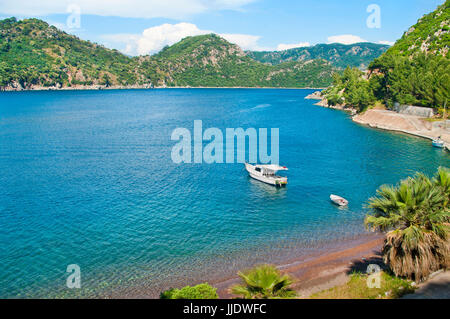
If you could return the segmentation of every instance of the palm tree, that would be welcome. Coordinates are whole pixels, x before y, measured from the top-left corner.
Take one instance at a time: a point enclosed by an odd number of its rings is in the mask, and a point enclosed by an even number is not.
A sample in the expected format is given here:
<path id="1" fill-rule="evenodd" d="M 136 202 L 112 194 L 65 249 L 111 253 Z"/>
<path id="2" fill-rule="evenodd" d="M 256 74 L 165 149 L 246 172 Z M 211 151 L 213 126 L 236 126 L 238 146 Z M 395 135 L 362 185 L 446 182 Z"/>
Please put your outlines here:
<path id="1" fill-rule="evenodd" d="M 448 222 L 449 216 L 448 200 L 449 196 L 450 172 L 445 168 L 440 168 L 434 178 L 430 179 L 422 174 L 418 174 L 413 178 L 409 178 L 401 182 L 397 187 L 389 186 L 382 186 L 377 192 L 377 196 L 369 199 L 369 207 L 373 211 L 366 216 L 365 223 L 369 229 L 388 232 L 383 247 L 383 257 L 384 261 L 396 275 L 417 280 L 421 280 L 425 278 L 431 273 L 442 268 L 450 267 L 450 245 L 448 240 L 449 228 Z"/>
<path id="2" fill-rule="evenodd" d="M 450 174 L 448 169 L 441 167 L 436 174 L 433 181 L 436 186 L 440 188 L 443 193 L 446 194 L 446 201 L 444 204 L 445 207 L 449 207 L 446 205 L 449 203 L 450 199 Z"/>
<path id="3" fill-rule="evenodd" d="M 289 288 L 289 287 L 293 282 L 291 278 L 287 275 L 282 275 L 278 269 L 274 266 L 268 265 L 261 265 L 250 270 L 244 273 L 240 272 L 238 274 L 244 283 L 241 285 L 237 285 L 231 288 L 232 294 L 240 296 L 244 299 L 260 299 L 283 298 L 290 298 L 296 296 L 296 292 Z"/>

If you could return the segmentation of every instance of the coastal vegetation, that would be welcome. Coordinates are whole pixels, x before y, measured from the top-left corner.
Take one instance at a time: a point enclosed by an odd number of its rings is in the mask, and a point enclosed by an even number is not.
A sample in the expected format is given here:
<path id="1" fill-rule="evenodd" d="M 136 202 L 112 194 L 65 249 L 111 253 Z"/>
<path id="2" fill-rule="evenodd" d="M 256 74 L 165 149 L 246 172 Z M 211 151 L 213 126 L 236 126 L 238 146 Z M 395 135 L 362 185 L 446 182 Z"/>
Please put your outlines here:
<path id="1" fill-rule="evenodd" d="M 328 101 L 330 105 L 343 105 L 347 107 L 353 107 L 362 112 L 378 101 L 391 109 L 395 104 L 414 105 L 433 108 L 438 112 L 443 114 L 445 105 L 450 98 L 450 61 L 447 55 L 450 44 L 450 0 L 448 0 L 436 10 L 420 19 L 417 24 L 410 28 L 396 44 L 371 63 L 367 72 L 361 72 L 355 68 L 346 70 L 341 74 L 335 74 L 332 86 L 322 94 Z"/>
<path id="2" fill-rule="evenodd" d="M 269 299 L 288 298 L 292 298 L 296 296 L 296 292 L 289 287 L 294 281 L 287 275 L 283 275 L 275 266 L 267 265 L 262 265 L 245 272 L 239 272 L 238 274 L 244 283 L 231 287 L 231 293 L 245 299 Z"/>
<path id="3" fill-rule="evenodd" d="M 346 104 L 345 105 L 355 107 L 360 113 L 378 101 L 391 108 L 397 103 L 404 105 L 411 105 L 431 107 L 442 113 L 446 101 L 450 100 L 450 59 L 441 56 L 428 55 L 421 53 L 411 59 L 407 57 L 391 55 L 384 55 L 372 63 L 370 67 L 372 74 L 368 75 L 356 68 L 348 68 L 341 74 L 335 73 L 333 80 L 333 85 L 324 92 L 330 106 Z"/>
<path id="4" fill-rule="evenodd" d="M 373 84 L 371 91 L 375 97 L 389 107 L 393 107 L 396 102 L 403 105 L 414 105 L 434 108 L 437 110 L 444 107 L 446 102 L 450 97 L 450 59 L 444 56 L 421 53 L 418 53 L 413 59 L 403 56 L 397 56 L 392 54 L 388 54 L 377 59 L 370 65 L 371 71 L 380 74 L 371 76 L 370 80 Z"/>
<path id="5" fill-rule="evenodd" d="M 404 277 L 419 281 L 425 279 L 433 272 L 450 267 L 450 251 L 449 234 L 450 210 L 448 206 L 450 197 L 450 171 L 446 168 L 440 168 L 432 179 L 421 173 L 400 182 L 399 186 L 381 186 L 376 196 L 369 200 L 369 207 L 372 211 L 365 219 L 366 226 L 372 230 L 387 232 L 382 252 L 384 261 L 396 276 Z"/>
<path id="6" fill-rule="evenodd" d="M 173 288 L 165 291 L 160 294 L 160 299 L 218 299 L 217 289 L 213 287 L 207 283 L 203 283 L 192 287 L 191 286 L 187 286 L 180 289 L 175 289 Z"/>
<path id="7" fill-rule="evenodd" d="M 328 61 L 335 67 L 340 69 L 344 69 L 348 66 L 362 69 L 366 69 L 373 60 L 385 52 L 390 47 L 387 45 L 366 42 L 347 45 L 338 43 L 326 44 L 320 44 L 309 47 L 301 47 L 278 51 L 246 51 L 245 53 L 250 57 L 260 62 L 275 65 L 287 62 L 296 61 L 305 61 L 318 59 L 322 59 Z"/>
<path id="8" fill-rule="evenodd" d="M 376 81 L 369 80 L 363 77 L 363 72 L 356 68 L 347 67 L 342 74 L 343 75 L 335 73 L 333 77 L 333 85 L 325 91 L 328 100 L 328 104 L 332 106 L 346 104 L 351 105 L 361 111 L 365 110 L 370 105 L 376 101 L 376 98 L 374 93 L 374 89 L 379 87 Z"/>
<path id="9" fill-rule="evenodd" d="M 309 297 L 312 299 L 396 299 L 408 294 L 413 293 L 415 289 L 414 288 L 411 281 L 397 277 L 391 273 L 382 271 L 379 275 L 380 277 L 379 287 L 373 287 L 368 285 L 369 275 L 364 273 L 356 272 L 350 275 L 350 279 L 346 284 L 334 287 L 314 294 Z"/>

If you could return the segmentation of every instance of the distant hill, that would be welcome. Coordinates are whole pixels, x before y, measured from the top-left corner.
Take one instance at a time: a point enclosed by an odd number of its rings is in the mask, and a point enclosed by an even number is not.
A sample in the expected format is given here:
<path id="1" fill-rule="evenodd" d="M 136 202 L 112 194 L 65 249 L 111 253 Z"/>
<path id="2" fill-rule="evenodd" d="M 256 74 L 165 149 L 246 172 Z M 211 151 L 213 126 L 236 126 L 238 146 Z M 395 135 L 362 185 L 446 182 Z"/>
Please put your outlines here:
<path id="1" fill-rule="evenodd" d="M 331 84 L 334 68 L 329 62 L 322 60 L 283 63 L 275 66 L 265 65 L 250 58 L 237 46 L 214 34 L 186 38 L 179 42 L 162 50 L 159 54 L 152 56 L 129 57 L 116 50 L 112 50 L 91 42 L 82 40 L 38 19 L 26 19 L 21 21 L 11 18 L 0 21 L 0 89 L 63 88 L 101 87 L 116 86 L 128 87 L 132 86 L 143 87 L 157 86 L 228 87 L 236 86 L 249 87 L 325 87 Z"/>
<path id="2" fill-rule="evenodd" d="M 357 67 L 361 69 L 367 69 L 368 65 L 387 50 L 390 46 L 372 43 L 360 43 L 349 45 L 335 43 L 333 44 L 321 44 L 310 47 L 303 47 L 280 51 L 246 51 L 246 54 L 250 57 L 260 62 L 275 65 L 286 62 L 293 61 L 306 61 L 316 59 L 322 59 L 331 62 L 333 66 L 340 68 L 344 68 L 348 66 L 353 67 Z"/>
<path id="3" fill-rule="evenodd" d="M 330 63 L 323 60 L 317 60 L 305 62 L 296 62 L 284 63 L 276 66 L 266 65 L 253 60 L 244 53 L 241 48 L 214 34 L 188 37 L 173 45 L 165 48 L 159 53 L 153 56 L 143 57 L 141 65 L 144 70 L 156 70 L 161 77 L 155 80 L 159 85 L 178 86 L 219 86 L 230 87 L 234 86 L 251 87 L 325 87 L 331 83 L 331 75 L 334 70 Z"/>

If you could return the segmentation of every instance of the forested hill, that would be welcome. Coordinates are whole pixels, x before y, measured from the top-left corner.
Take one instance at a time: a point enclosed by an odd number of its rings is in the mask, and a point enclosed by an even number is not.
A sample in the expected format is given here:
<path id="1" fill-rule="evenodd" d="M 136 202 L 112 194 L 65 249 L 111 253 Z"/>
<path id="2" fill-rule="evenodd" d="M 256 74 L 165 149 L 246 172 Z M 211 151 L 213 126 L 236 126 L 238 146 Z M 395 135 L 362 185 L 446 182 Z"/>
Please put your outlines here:
<path id="1" fill-rule="evenodd" d="M 104 47 L 88 41 L 83 41 L 76 37 L 63 32 L 41 20 L 35 19 L 27 19 L 19 22 L 14 18 L 0 20 L 0 87 L 15 86 L 26 88 L 32 86 L 55 87 L 64 87 L 80 85 L 124 85 L 140 83 L 145 83 L 146 79 L 141 76 L 138 71 L 138 65 L 135 60 L 128 57 L 115 50 L 111 50 Z"/>
<path id="2" fill-rule="evenodd" d="M 251 87 L 325 87 L 331 84 L 334 69 L 329 62 L 322 60 L 284 63 L 276 66 L 266 65 L 251 59 L 237 46 L 214 34 L 186 38 L 154 56 L 129 57 L 116 50 L 112 50 L 91 42 L 85 41 L 57 29 L 38 19 L 26 19 L 21 21 L 11 18 L 0 21 L 0 89 L 24 89 L 48 87 L 53 88 L 70 88 L 100 86 L 133 86 L 146 87 L 155 86 L 230 87 L 234 86 Z"/>
<path id="3" fill-rule="evenodd" d="M 386 45 L 371 43 L 358 43 L 350 45 L 335 43 L 333 44 L 320 44 L 310 47 L 303 47 L 280 51 L 246 51 L 246 54 L 254 59 L 263 63 L 268 63 L 274 65 L 291 61 L 306 61 L 316 59 L 323 59 L 332 63 L 336 67 L 340 68 L 353 67 L 357 67 L 361 69 L 366 69 L 371 62 L 385 52 L 390 47 Z"/>
<path id="4" fill-rule="evenodd" d="M 324 93 L 330 104 L 343 104 L 356 107 L 361 111 L 372 105 L 378 101 L 384 103 L 389 109 L 397 103 L 435 108 L 438 113 L 443 113 L 444 109 L 450 102 L 450 61 L 448 54 L 450 43 L 450 0 L 448 0 L 431 13 L 424 16 L 399 39 L 394 46 L 370 64 L 368 74 L 363 74 L 357 69 L 346 69 L 342 76 L 335 76 L 332 86 Z"/>
<path id="5" fill-rule="evenodd" d="M 141 58 L 143 70 L 157 70 L 157 74 L 165 76 L 155 78 L 154 82 L 159 85 L 163 84 L 177 86 L 191 86 L 258 87 L 325 87 L 331 84 L 331 75 L 334 70 L 330 63 L 323 60 L 317 60 L 305 62 L 294 62 L 281 64 L 276 66 L 266 65 L 256 61 L 245 55 L 241 48 L 213 34 L 192 37 L 188 37 L 173 45 L 164 49 L 155 56 Z"/>

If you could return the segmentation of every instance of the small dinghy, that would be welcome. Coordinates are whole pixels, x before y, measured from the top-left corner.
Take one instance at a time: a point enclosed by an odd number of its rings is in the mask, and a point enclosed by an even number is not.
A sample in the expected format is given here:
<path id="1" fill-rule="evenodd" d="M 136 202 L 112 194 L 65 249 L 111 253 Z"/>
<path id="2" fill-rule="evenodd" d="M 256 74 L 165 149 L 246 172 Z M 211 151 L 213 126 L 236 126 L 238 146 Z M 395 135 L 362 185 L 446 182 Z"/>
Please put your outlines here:
<path id="1" fill-rule="evenodd" d="M 444 141 L 443 141 L 439 138 L 437 139 L 432 141 L 432 143 L 433 147 L 440 148 L 444 148 Z"/>
<path id="2" fill-rule="evenodd" d="M 342 206 L 346 206 L 348 205 L 348 201 L 342 197 L 335 195 L 330 195 L 330 200 L 337 205 Z"/>

